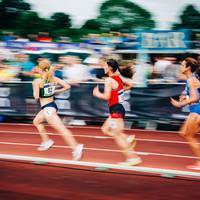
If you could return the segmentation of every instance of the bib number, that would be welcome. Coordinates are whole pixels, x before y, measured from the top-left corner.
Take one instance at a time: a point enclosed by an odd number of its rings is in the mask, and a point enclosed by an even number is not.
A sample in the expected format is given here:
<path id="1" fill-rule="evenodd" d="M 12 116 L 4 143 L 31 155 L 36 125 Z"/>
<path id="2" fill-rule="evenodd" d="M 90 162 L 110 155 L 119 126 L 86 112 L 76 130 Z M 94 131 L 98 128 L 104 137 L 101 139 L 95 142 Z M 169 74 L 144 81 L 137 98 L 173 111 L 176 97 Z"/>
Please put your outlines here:
<path id="1" fill-rule="evenodd" d="M 44 96 L 52 96 L 53 95 L 55 90 L 55 86 L 48 86 L 44 88 Z"/>
<path id="2" fill-rule="evenodd" d="M 118 95 L 119 103 L 123 103 L 124 101 L 124 94 L 123 90 L 120 90 Z"/>

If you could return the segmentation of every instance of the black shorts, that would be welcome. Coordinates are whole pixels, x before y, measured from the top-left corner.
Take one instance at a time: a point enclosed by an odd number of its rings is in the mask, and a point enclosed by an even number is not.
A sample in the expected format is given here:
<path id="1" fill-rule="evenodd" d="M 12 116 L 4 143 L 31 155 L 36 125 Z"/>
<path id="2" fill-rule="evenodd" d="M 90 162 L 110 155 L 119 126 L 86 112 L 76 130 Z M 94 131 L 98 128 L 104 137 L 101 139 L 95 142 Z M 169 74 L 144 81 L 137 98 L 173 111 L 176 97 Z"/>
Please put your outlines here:
<path id="1" fill-rule="evenodd" d="M 110 107 L 109 108 L 110 117 L 113 118 L 125 118 L 125 110 L 122 104 L 116 104 L 114 105 L 113 105 Z"/>
<path id="2" fill-rule="evenodd" d="M 41 107 L 43 109 L 47 107 L 52 107 L 56 109 L 57 112 L 58 110 L 58 108 L 55 102 L 53 102 L 55 101 L 51 102 Z"/>

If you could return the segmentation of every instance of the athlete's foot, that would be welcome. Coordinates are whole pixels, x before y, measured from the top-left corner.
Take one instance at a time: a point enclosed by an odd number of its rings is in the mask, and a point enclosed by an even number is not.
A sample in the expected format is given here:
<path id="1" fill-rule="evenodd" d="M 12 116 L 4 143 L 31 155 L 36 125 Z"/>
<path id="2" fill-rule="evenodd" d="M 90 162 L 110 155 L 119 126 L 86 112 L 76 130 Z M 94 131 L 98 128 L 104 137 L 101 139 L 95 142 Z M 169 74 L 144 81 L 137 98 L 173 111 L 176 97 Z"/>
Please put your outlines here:
<path id="1" fill-rule="evenodd" d="M 189 165 L 187 167 L 188 169 L 195 170 L 200 170 L 200 163 L 195 163 L 197 164 Z"/>
<path id="2" fill-rule="evenodd" d="M 130 135 L 126 138 L 126 142 L 127 141 L 129 145 L 128 150 L 134 149 L 136 145 L 136 142 L 135 135 Z"/>
<path id="3" fill-rule="evenodd" d="M 142 163 L 142 159 L 139 157 L 135 157 L 137 158 L 131 158 L 127 159 L 125 162 L 121 162 L 118 164 L 126 166 L 131 166 L 140 165 L 138 164 Z"/>
<path id="4" fill-rule="evenodd" d="M 72 153 L 73 160 L 77 161 L 81 160 L 81 159 L 83 155 L 83 149 L 84 145 L 82 144 L 78 144 L 75 148 Z"/>
<path id="5" fill-rule="evenodd" d="M 49 140 L 42 142 L 38 148 L 36 149 L 39 151 L 45 151 L 49 149 L 49 148 L 53 146 L 54 142 L 53 140 L 49 139 Z"/>

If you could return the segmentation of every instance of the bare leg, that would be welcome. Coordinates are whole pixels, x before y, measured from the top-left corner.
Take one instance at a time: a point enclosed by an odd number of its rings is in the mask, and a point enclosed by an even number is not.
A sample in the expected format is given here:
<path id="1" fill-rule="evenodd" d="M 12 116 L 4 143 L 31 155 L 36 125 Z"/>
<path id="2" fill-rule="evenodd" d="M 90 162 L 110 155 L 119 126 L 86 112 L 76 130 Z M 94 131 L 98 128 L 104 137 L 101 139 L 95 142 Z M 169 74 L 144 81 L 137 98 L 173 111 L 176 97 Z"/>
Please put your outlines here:
<path id="1" fill-rule="evenodd" d="M 138 157 L 134 151 L 128 151 L 129 145 L 129 144 L 126 140 L 127 136 L 126 135 L 122 133 L 124 128 L 124 124 L 123 119 L 114 119 L 108 118 L 105 122 L 102 127 L 102 130 L 104 133 L 109 135 L 112 136 L 116 143 L 122 151 L 124 155 L 128 158 L 133 158 Z"/>
<path id="2" fill-rule="evenodd" d="M 200 116 L 198 114 L 192 113 L 188 116 L 187 122 L 186 120 L 185 126 L 183 130 L 183 136 L 189 143 L 189 145 L 192 150 L 194 154 L 197 158 L 197 163 L 200 164 L 200 147 L 198 143 L 198 141 L 195 137 L 196 133 L 200 132 L 199 131 L 200 125 Z"/>
<path id="3" fill-rule="evenodd" d="M 109 125 L 109 120 L 111 120 L 110 116 L 109 118 L 106 119 L 108 120 L 106 120 L 101 128 L 102 132 L 107 135 L 112 136 L 113 136 L 113 132 Z M 128 136 L 124 133 L 123 132 L 123 130 L 124 126 L 121 131 L 122 131 L 120 134 L 126 139 L 127 137 Z"/>
<path id="4" fill-rule="evenodd" d="M 133 149 L 134 148 L 136 144 L 135 135 L 129 135 L 132 137 L 130 137 L 124 133 L 123 134 L 124 127 L 124 123 L 122 119 L 121 120 L 120 124 L 121 122 L 123 126 L 122 126 L 119 134 L 121 135 L 119 136 L 124 138 L 124 140 L 128 141 L 128 146 L 129 144 L 128 148 L 130 149 Z M 109 117 L 110 118 L 106 118 L 108 119 L 106 120 L 101 128 L 102 132 L 107 135 L 114 137 L 114 134 L 112 128 L 111 128 L 109 123 L 112 119 Z"/>
<path id="5" fill-rule="evenodd" d="M 49 137 L 47 133 L 46 132 L 43 122 L 45 121 L 45 117 L 42 109 L 36 116 L 33 121 L 34 126 L 38 129 L 36 130 L 38 130 L 43 142 L 47 141 L 48 139 L 49 141 Z"/>
<path id="6" fill-rule="evenodd" d="M 58 116 L 56 112 L 54 112 L 50 115 L 45 115 L 45 117 L 48 123 L 60 133 L 64 140 L 66 144 L 70 145 L 72 148 L 74 150 L 78 144 L 72 134 L 71 131 L 66 128 L 61 120 Z"/>

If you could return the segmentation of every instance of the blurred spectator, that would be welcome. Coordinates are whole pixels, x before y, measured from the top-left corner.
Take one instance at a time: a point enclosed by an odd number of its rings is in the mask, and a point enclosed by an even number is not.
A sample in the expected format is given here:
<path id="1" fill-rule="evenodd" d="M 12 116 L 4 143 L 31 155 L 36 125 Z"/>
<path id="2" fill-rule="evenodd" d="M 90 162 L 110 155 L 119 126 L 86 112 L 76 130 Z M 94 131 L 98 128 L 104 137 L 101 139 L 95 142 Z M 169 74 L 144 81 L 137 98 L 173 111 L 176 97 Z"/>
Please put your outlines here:
<path id="1" fill-rule="evenodd" d="M 16 78 L 17 75 L 19 71 L 19 67 L 18 69 L 17 67 L 13 69 L 13 67 L 10 67 L 3 62 L 3 57 L 0 53 L 0 82 L 4 82 L 12 80 L 15 78 Z"/>
<path id="2" fill-rule="evenodd" d="M 19 67 L 21 68 L 20 77 L 22 81 L 29 81 L 33 80 L 33 73 L 32 71 L 34 67 L 34 63 L 30 62 L 29 59 L 28 55 L 24 54 L 20 53 L 22 54 L 16 54 L 15 59 L 17 60 L 11 65 L 14 67 Z"/>
<path id="3" fill-rule="evenodd" d="M 136 61 L 135 66 L 135 73 L 133 77 L 134 83 L 135 81 L 136 86 L 141 87 L 145 87 L 147 83 L 148 72 L 149 68 L 149 64 L 141 61 Z"/>
<path id="4" fill-rule="evenodd" d="M 91 73 L 90 75 L 90 71 L 88 67 L 88 66 L 81 64 L 80 59 L 78 57 L 72 56 L 65 56 L 64 60 L 65 64 L 63 70 L 63 78 L 73 82 L 73 81 L 78 82 L 82 81 L 86 81 L 92 78 Z"/>
<path id="5" fill-rule="evenodd" d="M 164 76 L 165 81 L 170 82 L 175 82 L 179 79 L 180 69 L 180 64 L 177 63 L 177 59 L 174 57 L 170 58 L 167 59 L 171 61 L 171 64 L 167 65 L 164 72 L 163 76 Z"/>
<path id="6" fill-rule="evenodd" d="M 106 61 L 106 59 L 104 57 L 92 56 L 87 58 L 84 61 L 84 63 L 88 65 L 90 70 L 90 73 L 94 80 L 95 79 L 101 79 L 105 76 L 104 69 L 104 65 Z"/>
<path id="7" fill-rule="evenodd" d="M 153 78 L 164 78 L 164 75 L 166 67 L 172 64 L 171 61 L 168 60 L 164 57 L 157 57 L 155 58 L 156 60 L 155 64 L 154 62 L 153 74 Z"/>
<path id="8" fill-rule="evenodd" d="M 64 60 L 65 62 L 65 60 L 64 56 L 60 56 L 58 59 L 58 63 L 52 64 L 53 67 L 54 65 L 55 70 L 54 75 L 59 78 L 62 79 L 63 79 L 63 69 L 65 64 Z"/>

